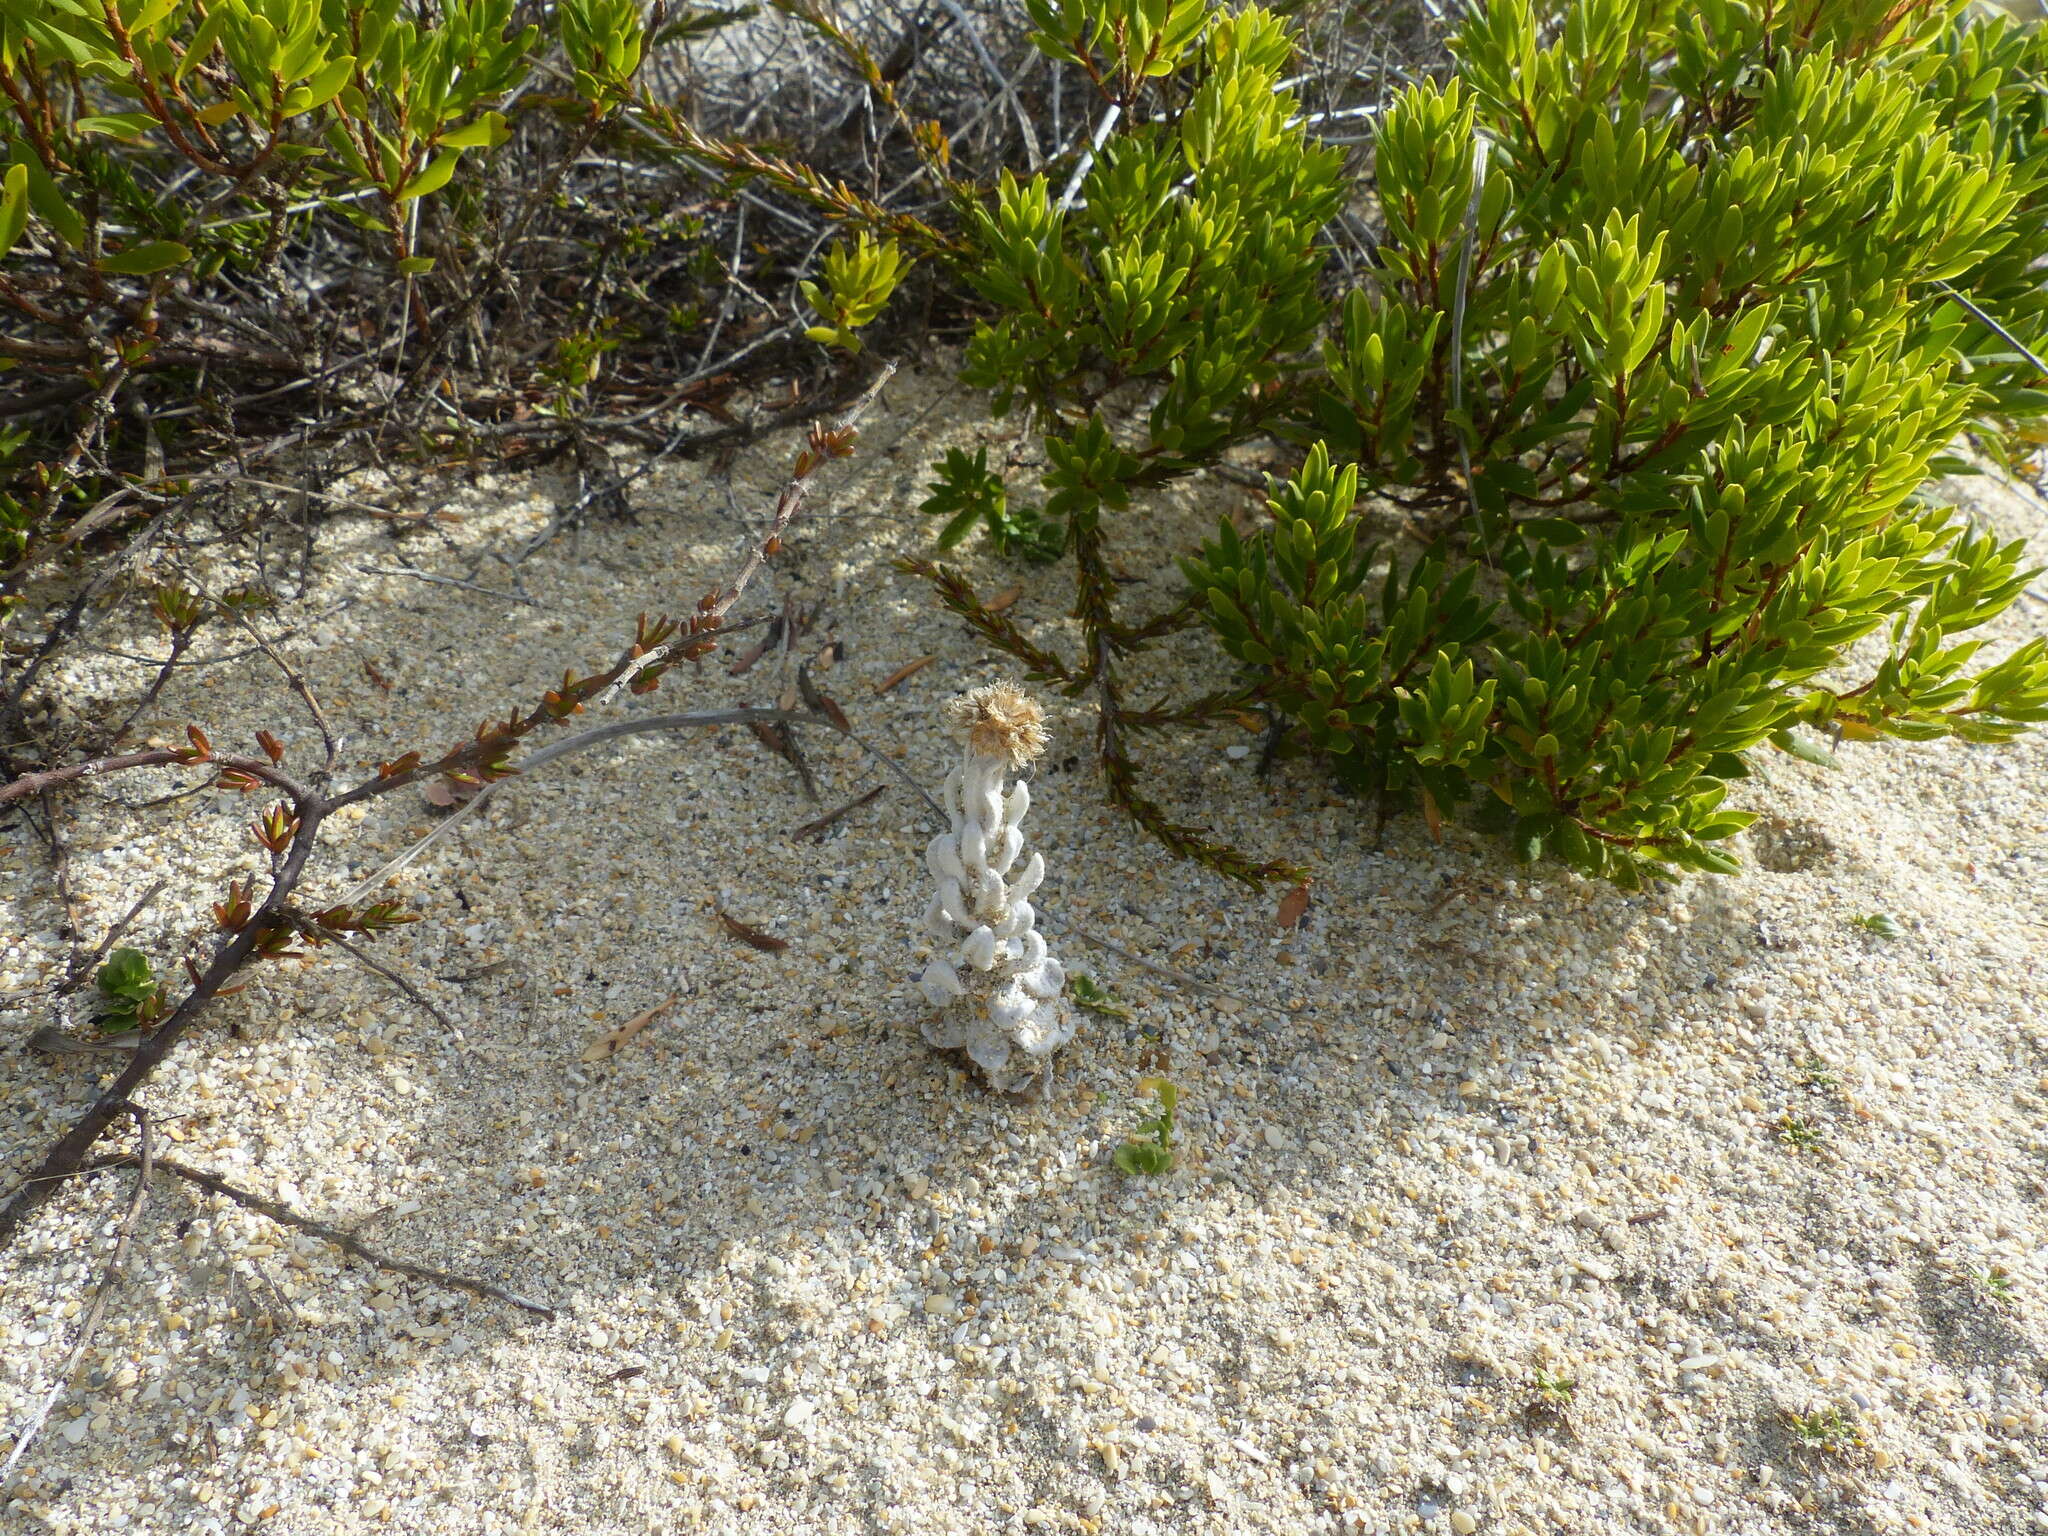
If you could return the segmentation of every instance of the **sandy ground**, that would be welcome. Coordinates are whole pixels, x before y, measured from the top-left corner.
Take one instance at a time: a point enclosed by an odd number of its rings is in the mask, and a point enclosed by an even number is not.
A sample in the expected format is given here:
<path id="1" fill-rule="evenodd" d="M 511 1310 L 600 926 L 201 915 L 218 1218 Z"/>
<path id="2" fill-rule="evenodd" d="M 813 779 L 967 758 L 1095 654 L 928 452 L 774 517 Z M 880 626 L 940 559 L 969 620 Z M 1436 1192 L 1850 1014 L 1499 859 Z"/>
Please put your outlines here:
<path id="1" fill-rule="evenodd" d="M 991 1532 L 2012 1533 L 2048 1529 L 2048 1166 L 2048 744 L 1851 748 L 1836 772 L 1774 756 L 1741 797 L 1765 813 L 1740 876 L 1633 897 L 1509 860 L 1479 836 L 1397 823 L 1385 840 L 1306 763 L 1258 777 L 1255 738 L 1234 729 L 1147 742 L 1155 788 L 1246 846 L 1320 871 L 1304 927 L 1282 932 L 1274 905 L 1165 858 L 1111 815 L 1085 766 L 1086 715 L 1052 700 L 1058 738 L 1033 802 L 1049 939 L 1134 1011 L 1087 1021 L 1046 1104 L 997 1102 L 919 1040 L 913 990 L 927 823 L 900 786 L 804 843 L 791 830 L 882 779 L 855 749 L 809 734 L 821 800 L 743 730 L 628 739 L 520 782 L 397 881 L 427 920 L 375 945 L 446 1013 L 452 1029 L 340 954 L 274 969 L 216 1013 L 148 1090 L 164 1150 L 412 1258 L 552 1301 L 557 1322 L 380 1271 L 185 1186 L 155 1184 L 107 1320 L 0 1516 L 19 1532 Z M 517 571 L 529 603 L 388 573 L 404 566 L 508 590 L 507 554 L 544 527 L 562 487 L 552 478 L 419 484 L 408 504 L 462 515 L 436 532 L 342 514 L 321 527 L 305 593 L 265 618 L 343 736 L 343 775 L 450 737 L 616 649 L 637 611 L 686 605 L 731 563 L 793 451 L 786 441 L 713 467 L 665 466 L 634 489 L 642 521 L 561 538 Z M 989 436 L 938 373 L 902 376 L 742 613 L 819 604 L 800 656 L 838 639 L 846 657 L 821 679 L 863 732 L 935 787 L 950 760 L 937 705 L 1002 669 L 887 560 L 929 536 L 914 506 L 936 448 Z M 171 882 L 129 938 L 165 962 L 193 941 L 228 878 L 257 869 L 244 798 L 206 793 L 135 811 L 192 779 L 156 771 L 92 784 L 61 801 L 81 930 L 89 947 L 159 875 Z M 108 1077 L 99 1058 L 31 1052 L 30 1032 L 86 1013 L 47 991 L 70 957 L 42 848 L 18 817 L 0 819 L 0 1182 L 19 1173 Z M 0 1260 L 0 1424 L 11 1435 L 64 1357 L 133 1185 L 114 1173 L 67 1191 Z M 265 726 L 308 768 L 319 739 L 267 660 L 252 656 L 182 671 L 139 734 L 176 740 L 188 719 L 242 749 Z M 440 814 L 408 792 L 339 826 L 307 893 L 331 898 L 429 830 Z M 1162 557 L 1247 493 L 1223 484 L 1187 491 L 1121 557 L 1146 608 L 1178 588 Z M 1137 1180 L 1109 1160 L 1142 1113 L 1136 1083 L 1164 1069 L 1184 1095 L 1180 1168 Z M 774 699 L 786 685 L 773 656 L 735 678 L 723 656 L 614 714 Z M 1022 582 L 1016 614 L 1046 640 L 1068 635 L 1062 575 L 968 558 L 985 593 Z M 87 655 L 62 680 L 77 711 L 125 708 L 151 669 Z M 2048 545 L 2048 508 L 1976 480 L 1977 512 Z M 1191 689 L 1222 675 L 1197 636 L 1153 663 L 1159 685 Z M 580 1061 L 590 1042 L 673 993 L 680 1001 L 604 1064 Z M 1096 939 L 1227 988 L 1225 1000 L 1143 971 Z M 772 956 L 734 941 L 717 909 L 788 941 Z M 155 657 L 162 638 L 114 620 L 99 643 Z M 1998 651 L 2048 621 L 2030 599 L 1992 633 Z M 221 587 L 255 574 L 216 549 L 194 557 Z M 922 654 L 938 659 L 885 695 L 875 685 Z M 216 628 L 200 656 L 243 649 Z"/>

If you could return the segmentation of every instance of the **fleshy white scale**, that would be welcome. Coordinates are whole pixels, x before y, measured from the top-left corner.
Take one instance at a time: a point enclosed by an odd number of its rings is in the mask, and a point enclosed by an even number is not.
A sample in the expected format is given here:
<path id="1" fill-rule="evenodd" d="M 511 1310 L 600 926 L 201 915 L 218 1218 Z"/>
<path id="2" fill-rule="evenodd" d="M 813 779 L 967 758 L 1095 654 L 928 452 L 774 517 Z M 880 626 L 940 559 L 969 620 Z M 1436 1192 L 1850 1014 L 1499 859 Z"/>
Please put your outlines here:
<path id="1" fill-rule="evenodd" d="M 1035 912 L 1027 898 L 1044 879 L 1044 859 L 1034 850 L 1013 879 L 1006 879 L 1025 849 L 1021 824 L 1032 799 L 1024 781 L 1006 787 L 1006 777 L 1042 752 L 1045 739 L 1042 708 L 1010 684 L 975 689 L 947 707 L 947 720 L 964 738 L 963 762 L 947 778 L 941 799 L 953 825 L 926 849 L 926 864 L 938 888 L 924 915 L 924 930 L 941 945 L 920 978 L 920 990 L 933 1010 L 922 1029 L 931 1045 L 967 1053 L 997 1091 L 1017 1093 L 1033 1090 L 1048 1076 L 1050 1055 L 1074 1036 L 1075 1022 L 1064 996 L 1066 974 L 1035 929 Z"/>

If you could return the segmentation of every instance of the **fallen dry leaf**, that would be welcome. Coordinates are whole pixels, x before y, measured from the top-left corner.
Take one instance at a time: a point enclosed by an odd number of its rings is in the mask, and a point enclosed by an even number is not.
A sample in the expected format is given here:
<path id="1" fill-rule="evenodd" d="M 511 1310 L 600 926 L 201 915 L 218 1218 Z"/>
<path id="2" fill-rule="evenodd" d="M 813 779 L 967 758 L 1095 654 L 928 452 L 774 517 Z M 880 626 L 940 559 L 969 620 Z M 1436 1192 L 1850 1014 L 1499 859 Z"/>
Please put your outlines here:
<path id="1" fill-rule="evenodd" d="M 804 703 L 813 710 L 823 714 L 841 731 L 851 733 L 850 723 L 838 704 L 818 689 L 807 665 L 800 665 L 797 672 L 798 687 Z"/>
<path id="2" fill-rule="evenodd" d="M 1279 926 L 1284 929 L 1298 927 L 1303 920 L 1310 904 L 1310 883 L 1303 881 L 1288 891 L 1279 904 L 1277 919 Z"/>
<path id="3" fill-rule="evenodd" d="M 875 692 L 879 695 L 887 692 L 899 685 L 936 660 L 936 654 L 927 654 L 911 661 L 900 667 L 876 686 Z"/>
<path id="4" fill-rule="evenodd" d="M 1421 790 L 1421 806 L 1425 821 L 1433 841 L 1441 843 L 1443 839 L 1442 831 L 1444 818 L 1433 796 L 1427 788 Z"/>
<path id="5" fill-rule="evenodd" d="M 779 617 L 770 621 L 761 638 L 728 668 L 728 675 L 737 676 L 745 674 L 771 649 L 780 643 L 782 621 Z"/>
<path id="6" fill-rule="evenodd" d="M 661 1002 L 624 1023 L 592 1043 L 583 1051 L 580 1061 L 586 1064 L 608 1059 L 678 1000 L 673 993 Z"/>
<path id="7" fill-rule="evenodd" d="M 458 782 L 442 777 L 428 782 L 422 790 L 423 797 L 429 805 L 442 810 L 454 809 L 474 798 L 481 788 L 480 784 Z"/>
<path id="8" fill-rule="evenodd" d="M 788 949 L 788 941 L 754 928 L 724 912 L 719 910 L 718 915 L 728 933 L 755 949 L 767 953 L 778 954 Z"/>
<path id="9" fill-rule="evenodd" d="M 994 614 L 1000 614 L 1015 604 L 1022 594 L 1023 589 L 1021 585 L 1016 585 L 999 594 L 984 605 L 987 612 Z"/>

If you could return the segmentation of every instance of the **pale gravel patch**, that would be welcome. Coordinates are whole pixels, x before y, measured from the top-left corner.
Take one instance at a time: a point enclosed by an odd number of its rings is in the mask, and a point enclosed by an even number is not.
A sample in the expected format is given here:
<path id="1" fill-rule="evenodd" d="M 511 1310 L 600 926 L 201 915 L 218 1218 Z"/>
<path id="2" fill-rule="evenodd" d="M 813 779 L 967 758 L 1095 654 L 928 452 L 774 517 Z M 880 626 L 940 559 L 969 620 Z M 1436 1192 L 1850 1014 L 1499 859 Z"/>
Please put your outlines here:
<path id="1" fill-rule="evenodd" d="M 1157 790 L 1254 852 L 1308 859 L 1319 873 L 1305 930 L 1277 933 L 1271 904 L 1165 858 L 1111 813 L 1085 771 L 1086 710 L 1049 698 L 1057 736 L 1033 798 L 1052 942 L 1137 1009 L 1132 1025 L 1088 1016 L 1045 1106 L 995 1102 L 917 1038 L 924 819 L 900 788 L 800 846 L 786 833 L 820 812 L 743 730 L 619 742 L 516 787 L 399 880 L 430 920 L 375 943 L 452 1017 L 451 1034 L 343 956 L 266 974 L 181 1050 L 147 1094 L 174 1154 L 423 1261 L 557 1302 L 555 1325 L 346 1263 L 328 1247 L 165 1182 L 152 1193 L 130 1281 L 42 1441 L 8 1520 L 24 1531 L 789 1532 L 2017 1532 L 2048 1528 L 2048 1257 L 2041 1249 L 2048 1024 L 2048 744 L 1849 748 L 1835 773 L 1775 757 L 1738 798 L 1777 817 L 1771 869 L 1631 898 L 1551 870 L 1519 871 L 1482 837 L 1397 822 L 1385 840 L 1306 763 L 1260 780 L 1236 730 L 1143 740 Z M 389 529 L 345 516 L 323 527 L 313 589 L 277 623 L 362 595 L 288 645 L 343 735 L 346 768 L 437 741 L 612 655 L 636 612 L 686 604 L 732 562 L 743 528 L 707 467 L 663 467 L 635 488 L 643 523 L 561 539 L 522 572 L 541 609 L 348 568 L 392 563 Z M 823 599 L 849 659 L 821 679 L 862 730 L 936 787 L 951 754 L 937 704 L 1003 670 L 887 559 L 925 546 L 915 505 L 933 452 L 991 434 L 941 370 L 901 377 L 744 610 Z M 230 875 L 255 870 L 241 797 L 194 796 L 137 819 L 119 809 L 182 781 L 160 772 L 97 783 L 65 799 L 88 944 L 160 873 L 174 881 L 130 940 L 170 957 Z M 122 1204 L 116 1173 L 47 1206 L 0 1265 L 0 1424 L 15 1425 L 64 1353 Z M 0 1145 L 14 1174 L 87 1102 L 97 1062 L 25 1050 L 51 1005 L 29 997 L 8 1018 Z M 238 747 L 267 725 L 305 767 L 318 736 L 260 657 L 179 677 L 154 732 L 170 740 L 189 718 Z M 462 525 L 397 546 L 422 569 L 463 576 L 467 553 L 516 547 L 550 515 L 552 480 L 487 478 L 448 490 Z M 0 993 L 61 975 L 67 953 L 36 846 L 17 825 L 0 876 Z M 417 795 L 398 795 L 339 828 L 307 896 L 341 891 L 433 825 Z M 1184 1167 L 1157 1181 L 1126 1180 L 1107 1160 L 1140 1113 L 1135 1082 L 1163 1065 L 1183 1089 Z M 610 713 L 771 701 L 772 662 L 735 680 L 716 661 Z M 985 593 L 1022 580 L 1026 622 L 1065 635 L 1063 575 L 967 558 Z M 1837 1457 L 1797 1450 L 1779 1415 L 1834 1405 L 1858 1417 L 1868 1445 Z M 1082 926 L 1266 1005 L 1181 991 L 1078 940 Z M 78 709 L 115 708 L 147 670 L 100 659 L 63 674 Z M 1183 548 L 1243 493 L 1225 486 L 1174 497 L 1157 536 Z M 876 781 L 857 751 L 808 732 L 826 807 Z M 750 523 L 765 512 L 793 443 L 743 454 L 733 487 Z M 1131 692 L 1221 677 L 1200 637 L 1181 637 Z M 578 1064 L 589 1040 L 675 991 L 682 1001 L 606 1064 Z M 2048 533 L 2039 504 L 1979 481 L 1972 500 L 2007 532 Z M 1167 603 L 1179 581 L 1151 549 L 1125 549 L 1140 606 Z M 768 957 L 721 933 L 715 905 L 790 942 Z M 1534 1413 L 1538 1368 L 1578 1381 L 1565 1415 Z M 2024 602 L 1992 634 L 2000 648 L 2042 628 L 2048 609 Z M 872 685 L 925 651 L 941 659 L 880 699 Z M 1818 1152 L 1781 1143 L 1788 1112 L 1820 1133 Z M 1848 924 L 1879 910 L 1907 930 L 1886 942 Z M 506 958 L 518 968 L 464 986 L 442 981 Z"/>

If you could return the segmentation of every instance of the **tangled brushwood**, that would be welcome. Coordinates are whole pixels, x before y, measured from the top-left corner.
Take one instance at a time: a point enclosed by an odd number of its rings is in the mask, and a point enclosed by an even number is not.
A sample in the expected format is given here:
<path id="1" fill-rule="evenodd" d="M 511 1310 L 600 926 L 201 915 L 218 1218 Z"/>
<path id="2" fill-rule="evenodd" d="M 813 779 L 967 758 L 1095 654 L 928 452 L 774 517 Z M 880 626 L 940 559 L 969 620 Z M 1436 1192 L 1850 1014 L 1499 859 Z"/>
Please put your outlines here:
<path id="1" fill-rule="evenodd" d="M 945 601 L 1036 679 L 1099 700 L 1099 751 L 1115 798 L 1174 848 L 1252 882 L 1279 873 L 1174 822 L 1133 788 L 1128 733 L 1265 704 L 1385 814 L 1416 806 L 1434 828 L 1464 805 L 1510 829 L 1517 848 L 1632 887 L 1648 875 L 1734 867 L 1718 845 L 1749 819 L 1723 802 L 1758 746 L 1823 756 L 1803 726 L 1845 737 L 2002 739 L 2048 715 L 2048 640 L 1985 665 L 1968 636 L 2024 589 L 2023 550 L 1966 525 L 1927 492 L 1961 433 L 1992 454 L 2048 411 L 2045 199 L 2048 37 L 1946 5 L 1836 0 L 1757 8 L 1736 0 L 1506 0 L 1476 11 L 1454 39 L 1452 78 L 1402 89 L 1382 112 L 1368 178 L 1313 141 L 1288 90 L 1291 36 L 1275 14 L 1094 0 L 1035 0 L 1039 46 L 1094 82 L 1111 130 L 1074 180 L 1012 179 L 964 210 L 963 278 L 995 308 L 967 350 L 966 377 L 1029 409 L 1044 438 L 1046 499 L 1026 506 L 984 456 L 948 455 L 928 501 L 950 544 L 984 527 L 1004 551 L 1072 558 L 1082 654 L 1058 656 L 982 605 L 959 571 L 917 561 Z M 1308 462 L 1272 494 L 1269 524 L 1246 536 L 1227 524 L 1186 566 L 1188 602 L 1140 620 L 1122 614 L 1106 545 L 1152 489 L 1260 436 L 1303 444 Z M 1204 622 L 1244 670 L 1236 691 L 1140 712 L 1123 704 L 1117 673 L 1131 652 L 1189 622 Z M 1328 221 L 1368 189 L 1382 230 L 1340 295 L 1328 297 Z"/>

